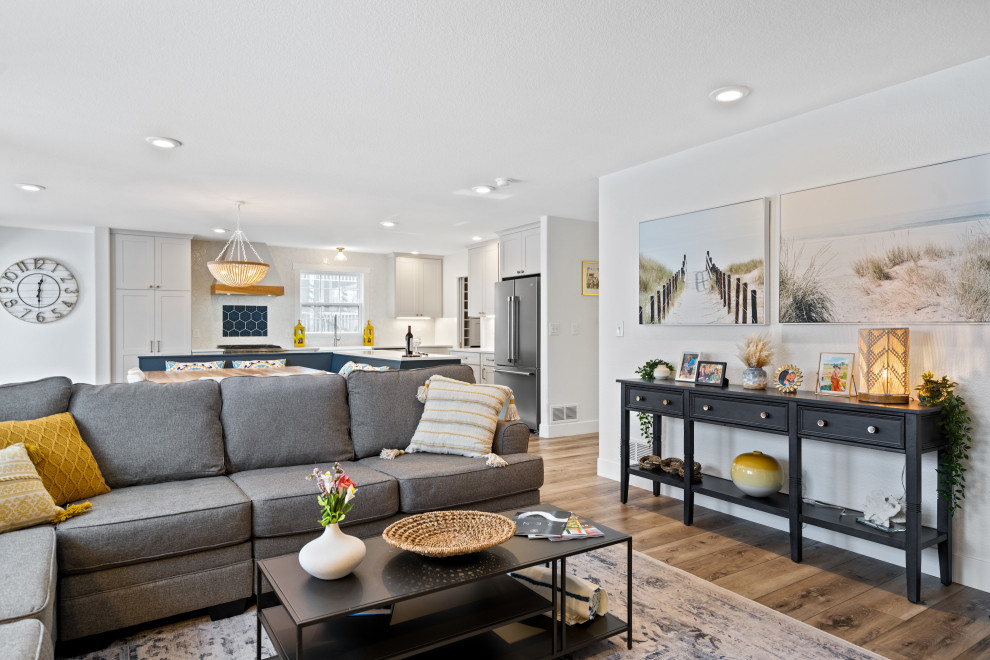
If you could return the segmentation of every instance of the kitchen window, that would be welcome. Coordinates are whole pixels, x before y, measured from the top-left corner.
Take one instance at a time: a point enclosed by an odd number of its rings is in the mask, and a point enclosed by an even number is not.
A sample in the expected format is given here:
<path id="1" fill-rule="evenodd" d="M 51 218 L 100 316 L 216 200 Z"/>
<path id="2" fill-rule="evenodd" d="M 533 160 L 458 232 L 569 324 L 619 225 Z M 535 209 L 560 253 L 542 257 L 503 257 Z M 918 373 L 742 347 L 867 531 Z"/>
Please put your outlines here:
<path id="1" fill-rule="evenodd" d="M 337 333 L 361 333 L 363 326 L 364 275 L 360 273 L 321 271 L 301 271 L 300 276 L 300 314 L 302 323 L 308 333 L 333 334 L 335 316 L 337 320 Z"/>

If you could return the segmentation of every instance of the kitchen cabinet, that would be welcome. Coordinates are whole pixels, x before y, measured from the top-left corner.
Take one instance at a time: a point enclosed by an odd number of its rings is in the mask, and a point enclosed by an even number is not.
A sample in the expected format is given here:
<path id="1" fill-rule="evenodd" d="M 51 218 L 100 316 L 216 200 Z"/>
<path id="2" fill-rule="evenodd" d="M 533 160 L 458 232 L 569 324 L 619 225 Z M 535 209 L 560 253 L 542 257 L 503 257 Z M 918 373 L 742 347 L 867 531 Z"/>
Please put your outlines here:
<path id="1" fill-rule="evenodd" d="M 113 381 L 124 382 L 128 369 L 138 366 L 138 355 L 169 354 L 188 354 L 191 350 L 191 236 L 136 234 L 113 232 L 114 294 L 113 325 L 114 330 L 113 355 Z"/>
<path id="2" fill-rule="evenodd" d="M 411 317 L 438 318 L 442 316 L 442 259 L 434 257 L 402 256 L 394 256 L 394 317 Z"/>
<path id="3" fill-rule="evenodd" d="M 538 225 L 525 227 L 500 234 L 499 250 L 500 254 L 500 271 L 502 279 L 539 274 L 540 270 L 541 249 L 540 226 Z"/>
<path id="4" fill-rule="evenodd" d="M 480 364 L 481 378 L 480 382 L 487 384 L 495 384 L 494 374 L 495 362 L 494 353 L 480 353 L 481 362 Z"/>
<path id="5" fill-rule="evenodd" d="M 493 352 L 484 352 L 450 349 L 450 356 L 461 358 L 461 363 L 471 366 L 474 376 L 475 382 L 481 384 L 494 384 L 494 371 L 495 361 Z"/>
<path id="6" fill-rule="evenodd" d="M 468 316 L 490 316 L 495 314 L 494 286 L 499 280 L 499 242 L 493 242 L 486 245 L 473 247 L 468 250 L 469 273 L 468 282 Z"/>

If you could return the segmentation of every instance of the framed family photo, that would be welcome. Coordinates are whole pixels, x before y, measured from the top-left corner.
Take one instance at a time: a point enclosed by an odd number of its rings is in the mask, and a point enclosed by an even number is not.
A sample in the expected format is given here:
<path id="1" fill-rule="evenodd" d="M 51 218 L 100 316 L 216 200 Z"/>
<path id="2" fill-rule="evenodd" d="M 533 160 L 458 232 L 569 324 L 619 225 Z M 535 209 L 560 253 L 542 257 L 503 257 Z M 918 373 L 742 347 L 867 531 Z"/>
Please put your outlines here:
<path id="1" fill-rule="evenodd" d="M 723 387 L 727 384 L 725 375 L 726 367 L 726 362 L 699 361 L 698 364 L 695 384 L 718 387 Z"/>
<path id="2" fill-rule="evenodd" d="M 676 376 L 674 380 L 688 382 L 695 382 L 698 363 L 701 357 L 701 352 L 693 351 L 683 352 Z"/>
<path id="3" fill-rule="evenodd" d="M 854 357 L 854 353 L 821 353 L 816 390 L 820 394 L 835 396 L 850 396 Z"/>
<path id="4" fill-rule="evenodd" d="M 586 295 L 599 296 L 599 261 L 582 261 L 582 295 Z"/>

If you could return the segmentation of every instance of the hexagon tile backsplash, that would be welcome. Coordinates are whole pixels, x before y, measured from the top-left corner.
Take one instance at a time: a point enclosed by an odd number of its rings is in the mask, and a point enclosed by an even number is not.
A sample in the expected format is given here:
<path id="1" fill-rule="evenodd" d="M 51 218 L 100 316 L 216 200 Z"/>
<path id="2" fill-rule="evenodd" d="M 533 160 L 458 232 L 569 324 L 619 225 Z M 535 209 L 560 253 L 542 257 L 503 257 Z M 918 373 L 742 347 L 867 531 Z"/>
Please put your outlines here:
<path id="1" fill-rule="evenodd" d="M 222 332 L 224 337 L 262 337 L 268 335 L 268 306 L 234 305 L 222 305 Z"/>

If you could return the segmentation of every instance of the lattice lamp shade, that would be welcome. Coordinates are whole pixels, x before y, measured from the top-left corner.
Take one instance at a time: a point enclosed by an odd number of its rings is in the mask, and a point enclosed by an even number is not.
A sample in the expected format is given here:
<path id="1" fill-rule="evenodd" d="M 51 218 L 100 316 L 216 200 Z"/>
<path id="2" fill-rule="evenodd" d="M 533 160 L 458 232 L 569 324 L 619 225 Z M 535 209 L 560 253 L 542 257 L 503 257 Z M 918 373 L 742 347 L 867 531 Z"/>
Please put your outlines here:
<path id="1" fill-rule="evenodd" d="M 208 262 L 208 269 L 217 280 L 232 287 L 246 287 L 255 284 L 263 279 L 269 269 L 269 265 L 262 262 L 238 261 L 217 260 Z"/>
<path id="2" fill-rule="evenodd" d="M 883 328 L 881 329 L 864 329 L 859 331 L 859 348 L 857 372 L 858 400 L 883 403 L 908 403 L 910 399 L 909 369 L 909 328 Z"/>

